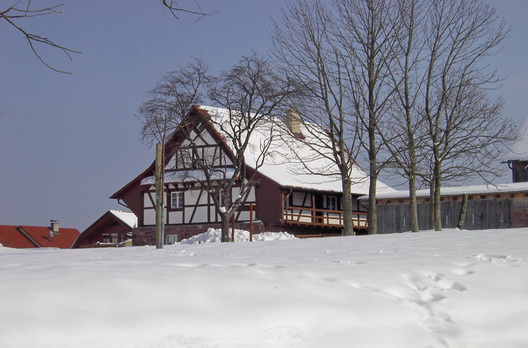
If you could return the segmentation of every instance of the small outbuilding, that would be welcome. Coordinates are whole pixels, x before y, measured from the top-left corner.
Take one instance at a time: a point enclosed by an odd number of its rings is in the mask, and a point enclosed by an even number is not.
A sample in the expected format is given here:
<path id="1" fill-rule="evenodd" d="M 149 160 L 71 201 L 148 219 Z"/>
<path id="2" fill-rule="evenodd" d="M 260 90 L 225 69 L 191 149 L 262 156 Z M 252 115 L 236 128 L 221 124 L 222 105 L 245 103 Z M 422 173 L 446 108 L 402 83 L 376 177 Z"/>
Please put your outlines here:
<path id="1" fill-rule="evenodd" d="M 463 196 L 467 194 L 467 208 L 462 228 L 471 230 L 518 227 L 528 227 L 528 182 L 518 182 L 514 183 L 491 185 L 480 185 L 442 188 L 441 199 L 441 219 L 443 228 L 456 228 L 459 222 L 462 209 Z M 398 191 L 390 193 L 377 194 L 378 233 L 389 233 L 410 231 L 410 201 L 408 191 Z M 419 229 L 424 230 L 432 229 L 431 222 L 431 203 L 429 190 L 417 190 Z"/>
<path id="2" fill-rule="evenodd" d="M 131 239 L 133 231 L 137 226 L 137 219 L 136 215 L 130 212 L 115 210 L 110 210 L 105 213 L 84 231 L 81 234 L 73 246 L 73 248 L 109 247 L 114 247 L 124 243 L 126 241 Z"/>

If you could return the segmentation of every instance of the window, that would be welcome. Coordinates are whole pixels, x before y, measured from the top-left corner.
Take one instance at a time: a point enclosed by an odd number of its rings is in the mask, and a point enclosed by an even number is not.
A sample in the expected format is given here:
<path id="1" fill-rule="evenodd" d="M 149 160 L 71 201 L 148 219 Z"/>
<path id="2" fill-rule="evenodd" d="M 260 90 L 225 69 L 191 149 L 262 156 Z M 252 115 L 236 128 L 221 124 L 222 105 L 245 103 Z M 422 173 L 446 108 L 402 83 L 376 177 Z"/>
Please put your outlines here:
<path id="1" fill-rule="evenodd" d="M 182 191 L 177 191 L 175 192 L 171 192 L 171 196 L 170 207 L 172 209 L 182 209 L 184 205 L 184 192 Z"/>
<path id="2" fill-rule="evenodd" d="M 103 240 L 102 243 L 110 243 L 117 244 L 118 242 L 118 235 L 117 233 L 114 233 L 110 234 L 103 234 L 102 236 Z"/>
<path id="3" fill-rule="evenodd" d="M 178 242 L 178 235 L 176 234 L 172 234 L 170 235 L 166 235 L 165 238 L 165 245 L 170 245 L 174 244 Z"/>
<path id="4" fill-rule="evenodd" d="M 335 196 L 326 196 L 326 209 L 331 210 L 336 210 L 338 209 L 337 202 L 337 197 Z"/>

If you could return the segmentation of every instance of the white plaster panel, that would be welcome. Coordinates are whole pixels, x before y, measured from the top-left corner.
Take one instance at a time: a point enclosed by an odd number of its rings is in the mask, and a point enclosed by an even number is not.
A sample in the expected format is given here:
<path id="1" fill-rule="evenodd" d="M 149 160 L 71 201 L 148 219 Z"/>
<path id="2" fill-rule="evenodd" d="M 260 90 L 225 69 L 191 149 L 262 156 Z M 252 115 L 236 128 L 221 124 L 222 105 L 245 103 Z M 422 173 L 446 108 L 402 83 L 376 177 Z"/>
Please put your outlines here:
<path id="1" fill-rule="evenodd" d="M 208 195 L 206 191 L 203 191 L 199 201 L 199 204 L 208 204 Z"/>
<path id="2" fill-rule="evenodd" d="M 193 223 L 201 223 L 208 222 L 207 209 L 207 207 L 198 207 L 196 210 L 195 215 L 193 219 Z"/>
<path id="3" fill-rule="evenodd" d="M 144 213 L 143 221 L 144 225 L 155 225 L 155 210 L 153 209 L 148 209 L 143 211 Z"/>
<path id="4" fill-rule="evenodd" d="M 292 193 L 293 197 L 293 205 L 298 206 L 307 206 L 311 206 L 311 198 L 309 193 L 307 197 L 306 199 L 306 203 L 305 201 L 303 205 L 303 201 L 305 196 L 305 193 L 303 192 L 294 192 Z"/>
<path id="5" fill-rule="evenodd" d="M 146 192 L 143 194 L 144 198 L 144 207 L 148 208 L 149 207 L 153 207 L 153 205 L 149 196 L 149 194 L 150 193 Z"/>
<path id="6" fill-rule="evenodd" d="M 238 218 L 238 221 L 249 221 L 250 219 L 250 212 L 248 211 L 243 211 L 241 212 L 240 213 L 240 214 Z"/>
<path id="7" fill-rule="evenodd" d="M 218 151 L 216 147 L 207 147 L 205 148 L 204 149 L 204 156 L 207 162 L 211 165 L 220 165 L 219 151 Z"/>
<path id="8" fill-rule="evenodd" d="M 169 224 L 182 224 L 183 222 L 183 215 L 182 211 L 172 211 L 168 213 L 169 215 Z"/>
<path id="9" fill-rule="evenodd" d="M 252 187 L 249 193 L 246 201 L 249 202 L 254 202 L 256 201 L 255 194 L 255 189 L 256 188 Z"/>
<path id="10" fill-rule="evenodd" d="M 192 221 L 190 220 L 194 209 L 194 207 L 186 207 L 184 208 L 185 212 L 185 222 L 183 223 L 189 223 Z M 193 220 L 192 222 L 194 222 Z"/>
<path id="11" fill-rule="evenodd" d="M 184 202 L 185 206 L 193 206 L 197 204 L 197 202 L 200 190 L 186 190 L 184 194 Z"/>
<path id="12" fill-rule="evenodd" d="M 216 144 L 215 140 L 214 140 L 209 132 L 205 131 L 201 134 L 205 142 L 205 144 L 211 145 Z"/>

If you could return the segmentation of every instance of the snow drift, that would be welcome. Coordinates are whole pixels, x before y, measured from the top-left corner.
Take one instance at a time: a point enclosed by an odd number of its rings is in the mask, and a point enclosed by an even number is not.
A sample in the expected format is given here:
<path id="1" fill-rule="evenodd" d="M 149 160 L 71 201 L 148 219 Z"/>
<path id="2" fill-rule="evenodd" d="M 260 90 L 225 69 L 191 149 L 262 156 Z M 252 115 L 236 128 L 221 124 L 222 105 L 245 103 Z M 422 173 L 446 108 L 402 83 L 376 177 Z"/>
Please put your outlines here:
<path id="1" fill-rule="evenodd" d="M 263 243 L 232 243 L 178 244 L 158 250 L 152 247 L 58 250 L 16 249 L 0 248 L 1 267 L 0 298 L 0 347 L 329 347 L 432 347 L 519 348 L 528 346 L 528 228 L 507 230 L 426 232 L 356 237 L 341 237 L 305 240 L 280 240 Z"/>

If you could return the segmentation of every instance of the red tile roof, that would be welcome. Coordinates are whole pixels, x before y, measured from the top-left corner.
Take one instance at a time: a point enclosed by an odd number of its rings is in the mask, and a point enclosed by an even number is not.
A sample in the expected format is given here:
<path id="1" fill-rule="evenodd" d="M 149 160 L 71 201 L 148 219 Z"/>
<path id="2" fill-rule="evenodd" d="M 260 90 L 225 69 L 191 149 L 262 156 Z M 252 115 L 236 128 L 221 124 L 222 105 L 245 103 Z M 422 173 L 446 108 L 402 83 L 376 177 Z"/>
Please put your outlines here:
<path id="1" fill-rule="evenodd" d="M 77 229 L 71 228 L 60 228 L 58 233 L 51 235 L 49 227 L 33 226 L 0 226 L 0 242 L 4 247 L 21 248 L 44 247 L 71 248 L 80 233 Z"/>
<path id="2" fill-rule="evenodd" d="M 23 234 L 18 230 L 18 226 L 0 225 L 0 242 L 4 247 L 19 248 L 33 248 L 38 247 L 33 243 Z"/>

